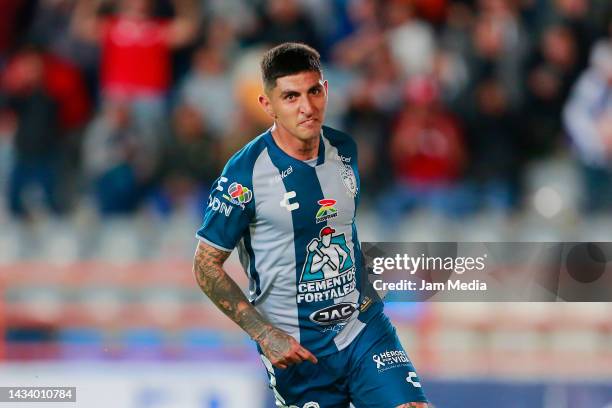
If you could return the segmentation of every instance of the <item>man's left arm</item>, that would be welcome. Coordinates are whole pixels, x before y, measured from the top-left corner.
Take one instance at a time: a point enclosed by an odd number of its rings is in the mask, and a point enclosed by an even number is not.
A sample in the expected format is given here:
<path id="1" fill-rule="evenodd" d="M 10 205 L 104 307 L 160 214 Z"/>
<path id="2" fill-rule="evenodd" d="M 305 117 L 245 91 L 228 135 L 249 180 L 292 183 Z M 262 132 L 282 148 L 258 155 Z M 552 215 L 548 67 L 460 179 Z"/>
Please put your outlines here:
<path id="1" fill-rule="evenodd" d="M 316 363 L 316 357 L 301 345 L 290 335 L 275 327 L 267 321 L 263 317 L 248 300 L 240 288 L 224 270 L 222 266 L 231 253 L 213 247 L 201 241 L 197 247 L 194 259 L 193 269 L 197 282 L 202 290 L 222 312 L 238 325 L 254 340 L 258 343 L 262 351 L 272 364 L 280 368 L 286 368 L 290 365 L 300 363 L 307 360 Z"/>
<path id="2" fill-rule="evenodd" d="M 175 16 L 168 28 L 168 44 L 174 48 L 185 46 L 195 38 L 198 30 L 199 16 L 199 10 L 194 0 L 174 0 Z"/>

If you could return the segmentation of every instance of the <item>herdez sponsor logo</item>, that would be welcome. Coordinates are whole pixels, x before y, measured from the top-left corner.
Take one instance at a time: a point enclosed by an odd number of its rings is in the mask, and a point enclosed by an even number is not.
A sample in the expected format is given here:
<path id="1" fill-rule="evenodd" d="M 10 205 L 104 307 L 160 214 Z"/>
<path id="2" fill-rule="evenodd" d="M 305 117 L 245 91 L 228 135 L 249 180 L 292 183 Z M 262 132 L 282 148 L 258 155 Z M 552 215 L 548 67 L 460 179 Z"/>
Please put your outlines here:
<path id="1" fill-rule="evenodd" d="M 405 367 L 410 365 L 410 361 L 404 350 L 392 350 L 390 351 L 386 351 L 382 353 L 374 354 L 372 357 L 373 362 L 374 362 L 379 373 L 387 370 L 399 367 Z"/>

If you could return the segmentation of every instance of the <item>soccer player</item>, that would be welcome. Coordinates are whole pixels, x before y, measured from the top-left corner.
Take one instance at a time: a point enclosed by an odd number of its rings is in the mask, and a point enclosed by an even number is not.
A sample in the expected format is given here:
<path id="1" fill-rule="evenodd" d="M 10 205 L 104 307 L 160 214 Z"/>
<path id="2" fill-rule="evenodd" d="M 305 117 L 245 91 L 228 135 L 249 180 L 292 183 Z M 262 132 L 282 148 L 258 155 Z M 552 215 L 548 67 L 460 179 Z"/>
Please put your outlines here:
<path id="1" fill-rule="evenodd" d="M 217 306 L 255 340 L 268 373 L 277 406 L 292 408 L 347 408 L 351 402 L 357 408 L 424 408 L 428 405 L 418 377 L 379 301 L 374 301 L 361 290 L 362 257 L 354 219 L 360 196 L 356 144 L 349 136 L 323 125 L 329 86 L 323 78 L 318 52 L 304 44 L 286 43 L 269 50 L 263 57 L 261 65 L 265 94 L 258 97 L 260 104 L 275 122 L 270 129 L 250 142 L 230 159 L 212 188 L 202 225 L 196 234 L 200 241 L 194 258 L 194 271 L 199 285 Z M 234 247 L 238 247 L 241 262 L 250 280 L 248 299 L 223 269 L 223 264 Z"/>

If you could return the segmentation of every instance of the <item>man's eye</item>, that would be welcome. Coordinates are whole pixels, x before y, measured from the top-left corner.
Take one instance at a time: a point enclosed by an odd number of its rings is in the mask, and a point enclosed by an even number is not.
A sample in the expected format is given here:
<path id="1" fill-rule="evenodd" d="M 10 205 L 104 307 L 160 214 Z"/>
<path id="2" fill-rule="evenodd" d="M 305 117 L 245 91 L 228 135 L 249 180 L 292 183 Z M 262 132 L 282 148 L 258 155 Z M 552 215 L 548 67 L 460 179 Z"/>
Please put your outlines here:
<path id="1" fill-rule="evenodd" d="M 287 95 L 285 99 L 289 101 L 293 101 L 295 99 L 295 95 Z"/>
<path id="2" fill-rule="evenodd" d="M 320 88 L 316 88 L 312 90 L 311 93 L 316 95 L 321 93 L 321 89 Z"/>

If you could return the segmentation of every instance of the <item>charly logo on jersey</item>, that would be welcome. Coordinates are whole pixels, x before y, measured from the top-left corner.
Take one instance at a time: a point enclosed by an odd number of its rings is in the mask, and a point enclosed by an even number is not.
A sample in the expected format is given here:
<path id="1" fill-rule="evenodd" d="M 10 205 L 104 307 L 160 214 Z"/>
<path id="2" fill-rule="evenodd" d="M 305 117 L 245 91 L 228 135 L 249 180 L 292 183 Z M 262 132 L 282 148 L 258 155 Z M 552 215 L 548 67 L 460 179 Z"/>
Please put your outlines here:
<path id="1" fill-rule="evenodd" d="M 342 298 L 355 290 L 356 285 L 355 278 L 355 266 L 351 255 L 351 251 L 347 244 L 344 233 L 336 234 L 336 229 L 326 226 L 321 229 L 318 238 L 313 238 L 306 248 L 306 257 L 298 286 L 297 303 L 308 303 L 325 301 Z"/>
<path id="2" fill-rule="evenodd" d="M 320 408 L 320 407 L 319 403 L 312 401 L 305 403 L 302 408 Z"/>
<path id="3" fill-rule="evenodd" d="M 342 164 L 340 174 L 343 182 L 350 196 L 354 198 L 356 197 L 358 190 L 357 182 L 355 175 L 351 166 L 347 164 Z"/>
<path id="4" fill-rule="evenodd" d="M 410 361 L 405 351 L 401 350 L 393 350 L 389 351 L 386 351 L 382 353 L 378 353 L 371 356 L 374 363 L 376 363 L 376 367 L 379 373 L 393 368 L 409 366 L 410 365 Z"/>
<path id="5" fill-rule="evenodd" d="M 290 200 L 296 198 L 297 194 L 295 191 L 288 191 L 290 192 L 285 192 L 283 198 L 280 202 L 280 206 L 287 209 L 287 211 L 291 212 L 300 208 L 299 202 L 291 202 Z"/>
<path id="6" fill-rule="evenodd" d="M 321 206 L 317 212 L 316 217 L 316 223 L 320 223 L 330 219 L 338 216 L 338 211 L 335 207 L 337 201 L 333 199 L 324 199 L 318 200 L 317 203 Z"/>
<path id="7" fill-rule="evenodd" d="M 224 199 L 225 198 L 233 204 L 238 205 L 244 208 L 244 205 L 251 201 L 253 194 L 251 190 L 239 183 L 233 182 L 228 188 L 229 196 L 223 195 Z"/>
<path id="8" fill-rule="evenodd" d="M 420 388 L 422 387 L 417 374 L 416 372 L 409 372 L 408 376 L 406 377 L 406 381 L 412 385 L 416 388 Z"/>

